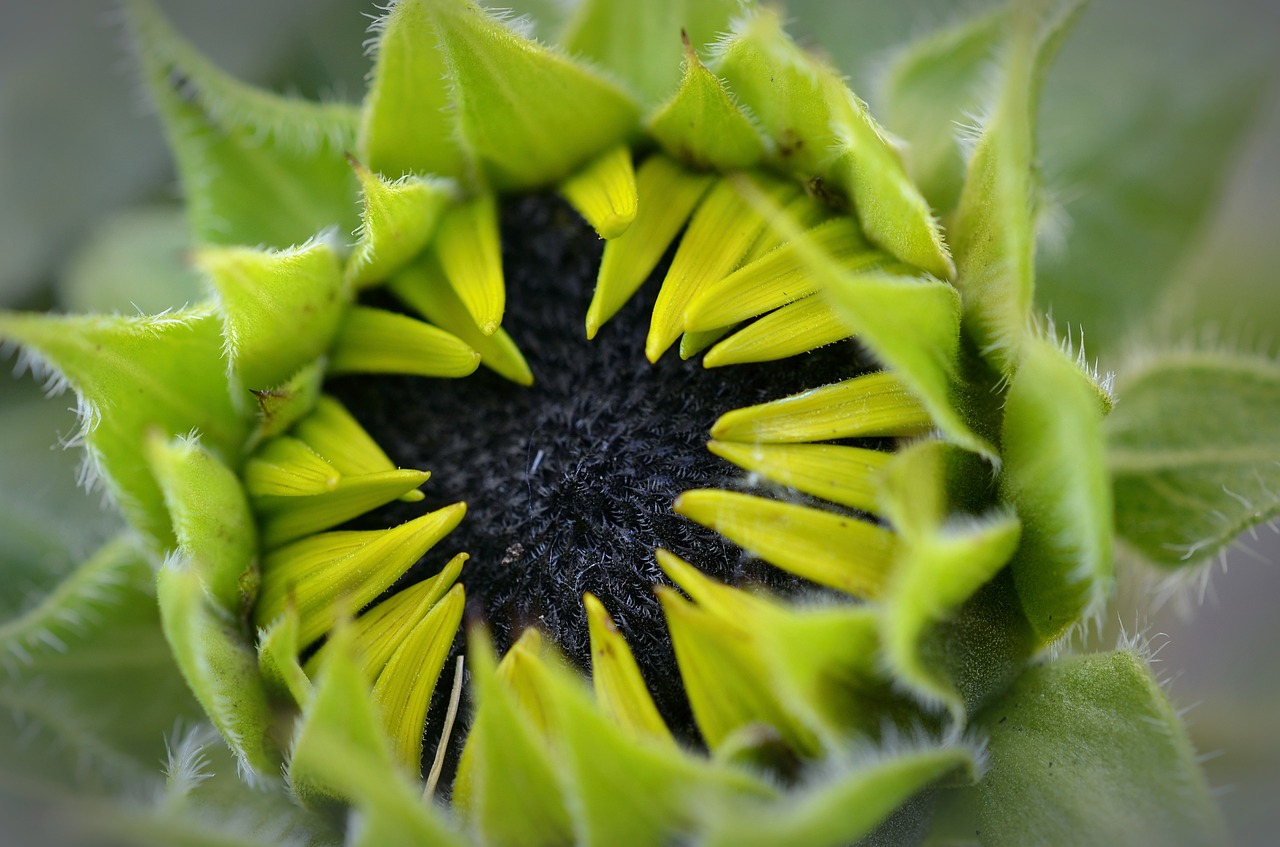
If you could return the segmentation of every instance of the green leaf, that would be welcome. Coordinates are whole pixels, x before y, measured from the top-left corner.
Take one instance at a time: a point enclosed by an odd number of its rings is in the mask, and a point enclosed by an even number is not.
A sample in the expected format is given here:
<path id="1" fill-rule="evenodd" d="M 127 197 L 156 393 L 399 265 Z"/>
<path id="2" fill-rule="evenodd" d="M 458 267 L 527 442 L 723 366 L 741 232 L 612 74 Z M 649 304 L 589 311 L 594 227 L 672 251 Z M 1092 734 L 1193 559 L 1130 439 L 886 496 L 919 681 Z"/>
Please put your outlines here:
<path id="1" fill-rule="evenodd" d="M 988 79 L 988 73 L 995 49 L 1007 32 L 1008 11 L 1004 7 L 929 34 L 905 47 L 892 60 L 882 86 L 883 113 L 886 124 L 907 142 L 902 154 L 909 172 L 936 213 L 950 212 L 959 200 L 965 169 L 958 127 L 979 110 Z"/>
<path id="2" fill-rule="evenodd" d="M 445 61 L 428 7 L 430 0 L 400 0 L 372 25 L 375 62 L 361 117 L 358 143 L 359 157 L 375 172 L 394 180 L 408 173 L 429 174 L 459 178 L 470 176 L 470 163 L 459 144 L 452 116 L 447 110 L 450 100 Z"/>
<path id="3" fill-rule="evenodd" d="M 445 57 L 459 135 L 468 154 L 474 157 L 481 172 L 500 190 L 531 189 L 561 180 L 582 164 L 627 138 L 636 126 L 638 115 L 631 100 L 613 85 L 555 51 L 532 42 L 484 12 L 470 0 L 425 0 L 425 5 Z"/>
<path id="4" fill-rule="evenodd" d="M 0 621 L 0 743 L 0 780 L 8 787 L 24 785 L 59 794 L 80 794 L 129 789 L 149 779 L 164 751 L 163 741 L 177 720 L 192 720 L 199 714 L 174 663 L 160 627 L 150 565 L 134 540 L 120 539 L 106 545 L 24 613 Z M 6 579 L 17 576 L 5 561 Z"/>
<path id="5" fill-rule="evenodd" d="M 1107 460 L 1114 487 L 1117 534 L 1148 561 L 1169 569 L 1208 561 L 1219 554 L 1243 531 L 1280 515 L 1280 365 L 1271 360 L 1206 352 L 1153 353 L 1123 375 L 1118 392 L 1122 400 L 1106 422 Z"/>
<path id="6" fill-rule="evenodd" d="M 1034 844 L 1075 845 L 1220 845 L 1228 842 L 1224 826 L 1206 785 L 1184 727 L 1140 658 L 1127 651 L 1072 658 L 1027 670 L 1000 700 L 985 709 L 975 721 L 989 736 L 987 774 L 976 787 L 963 792 L 978 807 L 982 844 L 991 847 Z"/>
<path id="7" fill-rule="evenodd" d="M 736 0 L 652 0 L 648 2 L 618 3 L 611 0 L 587 0 L 578 6 L 561 41 L 566 50 L 590 60 L 623 81 L 645 107 L 653 107 L 670 97 L 680 82 L 681 36 L 696 49 L 701 49 L 728 28 L 731 16 L 740 12 L 745 4 Z"/>
<path id="8" fill-rule="evenodd" d="M 895 751 L 854 754 L 832 763 L 813 784 L 800 786 L 773 802 L 740 803 L 716 816 L 715 826 L 704 843 L 710 847 L 769 847 L 781 844 L 832 847 L 854 843 L 874 830 L 906 802 L 941 779 L 957 772 L 975 775 L 978 768 L 973 751 L 961 746 L 918 744 Z"/>
<path id="9" fill-rule="evenodd" d="M 1037 181 L 1034 158 L 1037 108 L 1044 74 L 1063 36 L 1085 5 L 1084 0 L 1071 0 L 1050 14 L 1048 0 L 1017 6 L 1012 22 L 1012 37 L 1003 64 L 1002 91 L 970 160 L 951 233 L 957 264 L 957 284 L 964 296 L 965 324 L 985 357 L 1007 376 L 1017 368 L 1024 342 L 1031 338 L 1034 266 Z"/>
<path id="10" fill-rule="evenodd" d="M 169 437 L 199 431 L 204 445 L 229 464 L 237 464 L 249 431 L 248 419 L 234 409 L 227 387 L 217 315 L 207 308 L 149 317 L 95 317 L 0 313 L 0 339 L 19 343 L 30 360 L 45 366 L 74 389 L 80 401 L 81 419 L 92 468 L 101 473 L 127 519 L 160 549 L 170 549 L 176 542 L 163 496 L 148 467 L 144 454 L 144 436 L 153 426 Z"/>
<path id="11" fill-rule="evenodd" d="M 1106 408 L 1092 381 L 1056 347 L 1045 341 L 1034 341 L 1024 348 L 1023 362 L 1012 381 L 1006 397 L 1001 453 L 1006 463 L 1001 481 L 1002 496 L 1014 505 L 1023 524 L 1023 535 L 1012 565 L 1019 596 L 1039 639 L 1046 644 L 1065 632 L 1083 616 L 1097 610 L 1111 589 L 1113 536 L 1111 496 L 1101 425 Z"/>
<path id="12" fill-rule="evenodd" d="M 355 180 L 342 155 L 354 143 L 357 114 L 353 107 L 336 103 L 318 104 L 262 92 L 226 76 L 201 56 L 172 29 L 151 0 L 128 0 L 127 6 L 149 88 L 158 106 L 185 190 L 189 222 L 198 243 L 260 245 L 281 249 L 304 243 L 316 233 L 335 226 L 345 233 L 355 227 Z"/>
<path id="13" fill-rule="evenodd" d="M 1181 51 L 1166 51 L 1158 61 L 1145 56 L 1141 71 L 1153 78 L 1125 98 L 1113 115 L 1080 114 L 1081 110 L 1058 109 L 1057 120 L 1092 128 L 1075 150 L 1046 150 L 1054 178 L 1048 188 L 1059 197 L 1065 228 L 1062 248 L 1041 250 L 1037 258 L 1038 302 L 1059 320 L 1084 327 L 1091 352 L 1117 362 L 1136 327 L 1151 327 L 1150 315 L 1178 277 L 1178 273 L 1210 221 L 1228 177 L 1240 161 L 1241 149 L 1262 108 L 1268 87 L 1265 72 L 1218 68 L 1199 74 L 1184 64 Z M 1202 292 L 1202 301 L 1233 302 L 1215 285 Z M 1232 319 L 1250 313 L 1248 303 L 1235 303 Z M 1225 272 L 1220 266 L 1208 272 L 1216 277 Z M 1044 118 L 1048 124 L 1056 115 L 1050 111 Z"/>

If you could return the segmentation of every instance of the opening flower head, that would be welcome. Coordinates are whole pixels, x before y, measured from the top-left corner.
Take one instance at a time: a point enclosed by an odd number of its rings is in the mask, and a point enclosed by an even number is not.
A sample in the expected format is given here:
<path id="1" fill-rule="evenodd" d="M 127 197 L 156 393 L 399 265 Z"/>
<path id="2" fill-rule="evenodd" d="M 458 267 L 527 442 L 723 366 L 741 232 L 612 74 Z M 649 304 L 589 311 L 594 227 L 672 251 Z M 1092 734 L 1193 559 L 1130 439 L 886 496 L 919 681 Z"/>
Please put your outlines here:
<path id="1" fill-rule="evenodd" d="M 1111 384 L 1034 308 L 1035 110 L 1046 67 L 1083 4 L 1018 3 L 905 53 L 894 70 L 902 104 L 924 109 L 937 86 L 958 97 L 981 85 L 972 53 L 995 57 L 996 93 L 969 157 L 928 156 L 928 120 L 912 161 L 835 70 L 787 36 L 778 12 L 747 2 L 582 3 L 553 47 L 467 0 L 398 0 L 373 24 L 371 85 L 360 106 L 284 98 L 237 83 L 198 55 L 147 0 L 128 0 L 130 25 L 181 176 L 207 300 L 156 316 L 0 315 L 0 336 L 78 395 L 88 464 L 137 533 L 85 566 L 91 574 L 152 561 L 163 631 L 183 678 L 251 784 L 285 783 L 327 835 L 337 808 L 352 843 L 653 844 L 907 843 L 977 829 L 982 844 L 1077 843 L 1079 821 L 1093 843 L 1136 843 L 1158 831 L 1174 843 L 1214 843 L 1223 831 L 1184 732 L 1137 650 L 1038 660 L 1098 616 L 1113 593 L 1116 534 L 1163 568 L 1179 567 L 1177 524 L 1202 511 L 1168 486 L 1210 490 L 1213 480 L 1142 458 L 1140 446 L 1183 437 L 1166 412 L 1198 372 L 1192 363 L 1136 376 L 1131 411 L 1115 411 Z M 501 425 L 542 380 L 565 406 L 539 418 L 595 431 L 535 494 L 537 470 L 564 462 L 528 438 L 499 448 Z M 604 357 L 578 375 L 561 356 L 550 380 L 539 375 L 570 328 L 557 324 L 585 271 L 593 288 L 580 320 Z M 1271 511 L 1252 507 L 1188 542 L 1191 559 L 1209 555 Z M 423 440 L 483 501 L 455 500 L 437 467 L 398 467 Z M 1225 401 L 1256 410 L 1250 379 L 1274 388 L 1275 369 L 1233 368 Z M 176 743 L 169 790 L 185 797 L 199 785 L 199 753 Z M 628 422 L 656 415 L 654 441 L 575 411 L 594 402 Z M 670 447 L 674 428 L 708 447 L 694 459 Z M 751 397 L 710 412 L 709 432 L 686 429 L 724 397 Z M 1154 773 L 1177 784 L 1177 794 L 1143 789 Z M 606 396 L 589 368 L 631 393 Z M 542 273 L 541 289 L 507 286 Z"/>

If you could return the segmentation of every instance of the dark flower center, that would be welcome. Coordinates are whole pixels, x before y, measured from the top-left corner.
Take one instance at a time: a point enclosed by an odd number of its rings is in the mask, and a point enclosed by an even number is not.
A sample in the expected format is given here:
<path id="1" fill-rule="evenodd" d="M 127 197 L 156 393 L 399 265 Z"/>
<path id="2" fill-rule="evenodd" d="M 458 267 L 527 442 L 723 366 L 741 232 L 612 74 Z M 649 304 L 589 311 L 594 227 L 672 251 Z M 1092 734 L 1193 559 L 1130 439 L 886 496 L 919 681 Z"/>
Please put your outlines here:
<path id="1" fill-rule="evenodd" d="M 654 366 L 644 360 L 643 347 L 656 290 L 668 263 L 664 261 L 636 298 L 589 343 L 583 325 L 601 254 L 601 241 L 566 204 L 553 197 L 531 196 L 509 202 L 503 212 L 502 238 L 508 297 L 504 326 L 527 357 L 536 381 L 532 388 L 519 387 L 484 369 L 461 381 L 363 375 L 332 380 L 329 386 L 400 466 L 431 470 L 424 504 L 394 504 L 361 520 L 364 526 L 386 526 L 461 499 L 469 504 L 466 521 L 406 577 L 413 582 L 433 573 L 460 549 L 472 555 L 463 572 L 470 614 L 487 622 L 501 651 L 531 624 L 545 631 L 577 665 L 588 666 L 589 642 L 581 595 L 590 591 L 602 600 L 635 652 L 661 711 L 680 730 L 691 725 L 654 586 L 665 581 L 653 557 L 656 546 L 668 548 L 718 579 L 734 584 L 763 583 L 786 593 L 797 581 L 746 555 L 714 533 L 672 513 L 671 503 L 685 489 L 737 486 L 742 473 L 706 450 L 709 427 L 721 413 L 841 379 L 861 369 L 855 345 L 843 344 L 780 363 L 708 370 L 671 352 Z"/>

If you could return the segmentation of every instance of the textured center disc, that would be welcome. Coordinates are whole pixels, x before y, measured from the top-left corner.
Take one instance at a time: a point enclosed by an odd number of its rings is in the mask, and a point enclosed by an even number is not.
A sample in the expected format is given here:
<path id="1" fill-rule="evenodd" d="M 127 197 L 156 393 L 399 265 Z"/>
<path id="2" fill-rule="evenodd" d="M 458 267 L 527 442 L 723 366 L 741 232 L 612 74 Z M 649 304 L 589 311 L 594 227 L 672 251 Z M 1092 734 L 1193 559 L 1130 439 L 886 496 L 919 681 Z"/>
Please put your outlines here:
<path id="1" fill-rule="evenodd" d="M 469 614 L 486 620 L 501 651 L 529 624 L 544 630 L 579 666 L 588 667 L 589 643 L 582 594 L 597 594 L 628 640 L 664 714 L 679 726 L 688 727 L 687 710 L 654 586 L 666 581 L 654 560 L 654 548 L 665 547 L 718 579 L 735 584 L 762 582 L 785 592 L 796 582 L 738 550 L 715 533 L 674 514 L 670 505 L 683 490 L 734 486 L 742 473 L 706 450 L 709 428 L 723 412 L 848 377 L 856 369 L 856 348 L 848 343 L 780 363 L 705 370 L 697 360 L 683 362 L 674 349 L 653 366 L 642 355 L 653 299 L 668 262 L 664 261 L 636 298 L 589 343 L 583 326 L 602 250 L 601 242 L 573 211 L 556 198 L 534 196 L 508 202 L 503 213 L 502 239 L 508 296 L 504 325 L 525 355 L 536 378 L 533 388 L 519 387 L 484 369 L 460 381 L 362 375 L 332 380 L 327 389 L 341 399 L 399 466 L 431 470 L 424 504 L 395 504 L 362 520 L 361 526 L 384 527 L 462 499 L 469 505 L 466 520 L 416 567 L 409 579 L 428 577 L 458 550 L 472 555 L 463 571 Z"/>

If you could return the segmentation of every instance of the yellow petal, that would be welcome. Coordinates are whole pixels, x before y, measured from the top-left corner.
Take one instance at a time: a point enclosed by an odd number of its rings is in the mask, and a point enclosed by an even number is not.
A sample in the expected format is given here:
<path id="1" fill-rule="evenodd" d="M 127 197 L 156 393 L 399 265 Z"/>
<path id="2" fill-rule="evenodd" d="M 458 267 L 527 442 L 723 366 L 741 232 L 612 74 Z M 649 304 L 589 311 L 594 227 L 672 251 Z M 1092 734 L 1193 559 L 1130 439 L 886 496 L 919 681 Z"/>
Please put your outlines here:
<path id="1" fill-rule="evenodd" d="M 779 445 L 771 444 L 742 444 L 730 442 L 712 441 L 707 445 L 713 453 L 745 469 L 777 483 L 835 503 L 875 514 L 879 513 L 877 503 L 879 476 L 894 454 L 848 446 L 819 444 Z"/>
<path id="2" fill-rule="evenodd" d="M 622 144 L 603 154 L 563 183 L 560 190 L 564 196 L 593 228 L 602 239 L 612 239 L 622 235 L 636 218 L 638 206 L 637 182 L 629 145 Z"/>

